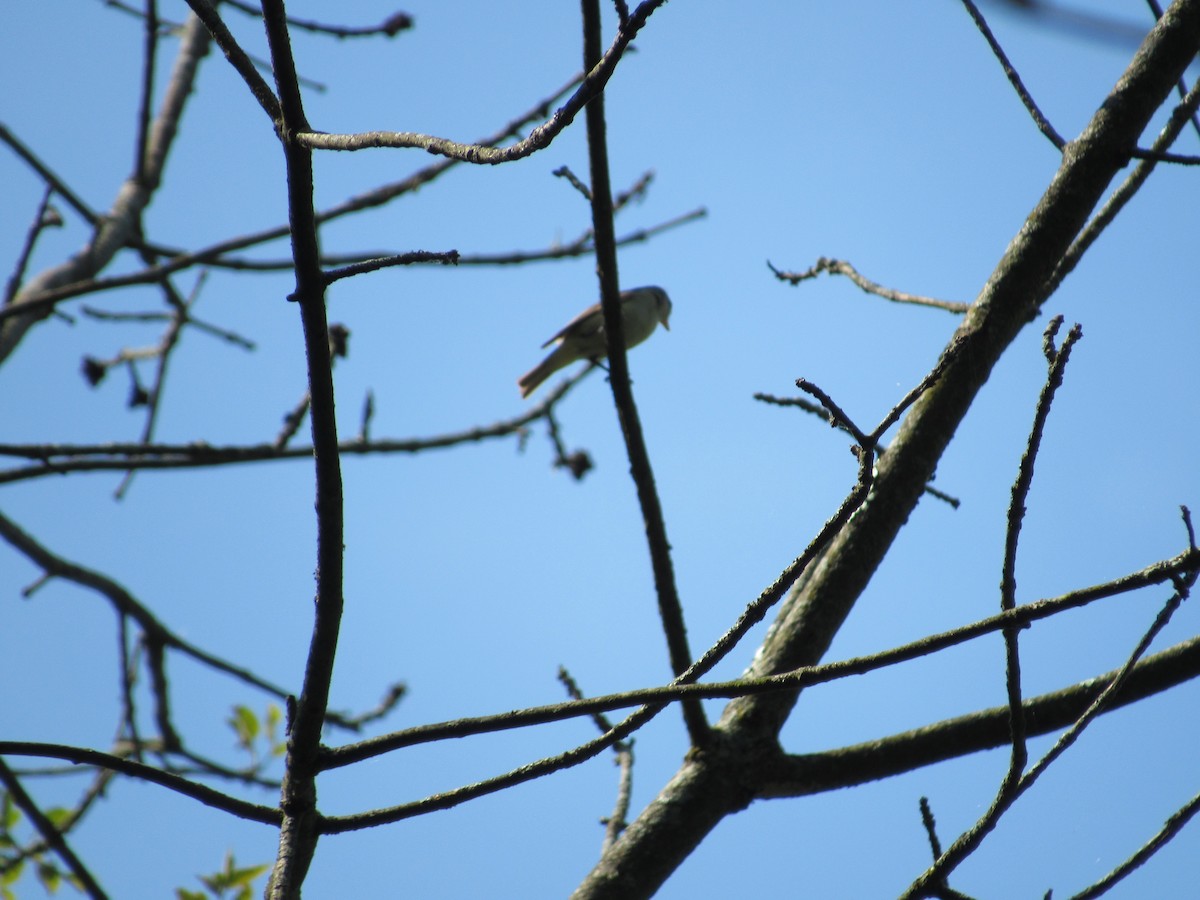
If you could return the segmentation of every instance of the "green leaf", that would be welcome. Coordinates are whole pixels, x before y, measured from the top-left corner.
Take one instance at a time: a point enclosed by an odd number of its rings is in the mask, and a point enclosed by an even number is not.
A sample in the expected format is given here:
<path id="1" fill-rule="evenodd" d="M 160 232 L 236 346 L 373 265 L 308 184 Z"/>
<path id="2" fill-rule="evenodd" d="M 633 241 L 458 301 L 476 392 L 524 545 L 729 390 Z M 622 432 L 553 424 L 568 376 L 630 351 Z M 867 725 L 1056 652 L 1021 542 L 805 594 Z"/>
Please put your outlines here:
<path id="1" fill-rule="evenodd" d="M 228 883 L 229 886 L 248 886 L 258 877 L 270 869 L 269 865 L 261 864 L 227 871 Z"/>
<path id="2" fill-rule="evenodd" d="M 249 749 L 253 742 L 260 732 L 260 723 L 254 712 L 248 707 L 244 705 L 238 705 L 233 708 L 233 713 L 227 721 L 237 736 L 239 746 Z"/>
<path id="3" fill-rule="evenodd" d="M 71 809 L 60 807 L 53 807 L 46 810 L 45 815 L 55 827 L 61 830 L 65 829 L 69 824 L 74 814 Z"/>
<path id="4" fill-rule="evenodd" d="M 38 864 L 35 870 L 38 878 L 48 893 L 55 894 L 61 885 L 62 880 L 60 871 L 52 864 L 43 862 Z"/>
<path id="5" fill-rule="evenodd" d="M 11 797 L 8 792 L 4 792 L 3 797 L 2 813 L 0 813 L 0 821 L 2 821 L 3 831 L 8 832 L 18 824 L 21 818 L 21 814 L 13 802 Z"/>
<path id="6" fill-rule="evenodd" d="M 24 859 L 16 862 L 9 868 L 0 872 L 0 883 L 7 891 L 7 885 L 14 884 L 21 878 L 25 863 Z"/>
<path id="7" fill-rule="evenodd" d="M 224 888 L 222 873 L 214 873 L 213 875 L 203 876 L 198 876 L 198 880 L 213 894 L 219 896 Z"/>

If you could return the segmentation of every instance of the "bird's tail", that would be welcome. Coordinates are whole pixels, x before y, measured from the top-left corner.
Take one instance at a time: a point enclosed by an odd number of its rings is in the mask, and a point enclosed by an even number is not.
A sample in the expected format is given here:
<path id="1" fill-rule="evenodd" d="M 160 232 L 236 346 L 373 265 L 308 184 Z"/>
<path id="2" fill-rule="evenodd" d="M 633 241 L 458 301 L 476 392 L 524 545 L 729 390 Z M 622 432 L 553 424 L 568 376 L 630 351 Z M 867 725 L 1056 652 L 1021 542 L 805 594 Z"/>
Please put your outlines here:
<path id="1" fill-rule="evenodd" d="M 520 377 L 517 382 L 520 389 L 522 398 L 526 398 L 531 394 L 546 380 L 556 372 L 575 361 L 576 357 L 560 345 L 535 367 Z"/>

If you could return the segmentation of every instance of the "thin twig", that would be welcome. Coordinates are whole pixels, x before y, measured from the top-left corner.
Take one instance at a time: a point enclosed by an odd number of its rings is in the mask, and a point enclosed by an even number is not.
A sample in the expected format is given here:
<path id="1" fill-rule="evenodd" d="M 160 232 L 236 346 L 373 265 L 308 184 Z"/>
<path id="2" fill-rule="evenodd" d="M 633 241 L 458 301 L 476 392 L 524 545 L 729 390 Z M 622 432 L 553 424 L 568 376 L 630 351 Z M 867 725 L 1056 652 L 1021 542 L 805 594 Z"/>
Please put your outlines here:
<path id="1" fill-rule="evenodd" d="M 145 0 L 143 39 L 143 54 L 141 88 L 139 95 L 134 166 L 135 178 L 140 181 L 144 180 L 149 172 L 149 148 L 155 92 L 155 78 L 159 30 L 156 0 Z"/>
<path id="2" fill-rule="evenodd" d="M 1133 854 L 1110 872 L 1082 891 L 1072 896 L 1069 900 L 1092 900 L 1105 894 L 1120 881 L 1144 864 L 1176 836 L 1200 810 L 1200 794 L 1198 794 L 1171 816 L 1157 833 Z"/>
<path id="3" fill-rule="evenodd" d="M 1068 274 L 1072 272 L 1087 251 L 1134 196 L 1151 175 L 1157 164 L 1154 159 L 1145 159 L 1139 162 L 1107 199 L 1099 211 L 1095 213 L 1076 237 L 1057 265 L 1048 282 L 1047 293 L 1055 291 Z M 1194 118 L 1200 105 L 1200 81 L 1198 81 L 1174 110 L 1153 144 L 1153 150 L 1163 150 L 1172 145 L 1188 122 Z"/>
<path id="4" fill-rule="evenodd" d="M 208 806 L 248 820 L 278 826 L 281 815 L 278 809 L 248 802 L 170 773 L 123 757 L 86 748 L 42 742 L 0 741 L 0 755 L 24 756 L 65 760 L 76 765 L 89 765 L 132 777 L 144 782 L 158 785 L 199 801 Z"/>
<path id="5" fill-rule="evenodd" d="M 617 792 L 612 813 L 602 821 L 605 826 L 605 834 L 602 849 L 606 849 L 618 840 L 627 825 L 627 819 L 632 793 L 633 746 L 632 739 L 627 741 L 619 741 L 613 745 L 614 761 L 620 771 Z M 583 692 L 565 667 L 559 666 L 557 676 L 572 700 L 581 701 L 585 699 Z M 594 723 L 602 734 L 611 730 L 614 726 L 602 712 L 597 711 L 591 714 Z"/>
<path id="6" fill-rule="evenodd" d="M 438 263 L 444 265 L 457 265 L 459 258 L 458 250 L 451 250 L 446 252 L 424 251 L 415 251 L 370 259 L 337 269 L 327 271 L 324 276 L 327 285 L 343 278 L 391 267 L 427 263 Z"/>
<path id="7" fill-rule="evenodd" d="M 100 215 L 94 210 L 55 172 L 31 149 L 22 142 L 10 129 L 0 122 L 0 142 L 4 143 L 33 170 L 54 193 L 61 197 L 82 218 L 93 227 L 99 223 Z"/>
<path id="8" fill-rule="evenodd" d="M 1176 590 L 1166 602 L 1150 626 L 1129 655 L 1125 663 L 1092 702 L 1043 757 L 1018 779 L 1010 789 L 998 794 L 986 813 L 966 832 L 924 873 L 916 880 L 902 896 L 903 900 L 924 896 L 923 892 L 928 885 L 943 879 L 963 861 L 995 826 L 999 819 L 1076 740 L 1098 715 L 1105 710 L 1135 670 L 1136 665 L 1153 640 L 1168 623 L 1187 595 L 1195 578 L 1194 573 L 1189 579 L 1175 578 Z"/>
<path id="9" fill-rule="evenodd" d="M 188 299 L 180 297 L 168 279 L 160 285 L 171 312 L 169 323 L 157 347 L 157 357 L 153 384 L 147 393 L 147 414 L 139 443 L 149 443 L 153 440 L 156 424 L 164 393 L 169 363 L 173 350 L 177 347 L 184 328 L 189 322 L 191 308 L 205 279 L 203 271 Z M 134 476 L 134 469 L 128 469 L 114 493 L 114 497 L 119 500 L 125 496 Z"/>
<path id="10" fill-rule="evenodd" d="M 1014 89 L 1039 129 L 1059 151 L 1063 151 L 1067 145 L 1067 141 L 1056 131 L 1038 107 L 988 26 L 982 15 L 972 0 L 961 0 L 975 24 L 988 43 Z M 1169 162 L 1185 165 L 1200 165 L 1200 157 L 1170 153 L 1156 148 L 1149 150 L 1135 148 L 1129 153 L 1132 157 L 1148 161 Z"/>
<path id="11" fill-rule="evenodd" d="M 46 185 L 35 215 L 26 232 L 25 238 L 12 272 L 7 282 L 0 308 L 7 307 L 16 295 L 24 278 L 28 263 L 38 238 L 45 229 L 54 223 L 54 219 L 47 214 L 50 209 L 50 201 L 54 194 L 52 185 Z M 56 223 L 61 225 L 61 217 Z"/>
<path id="12" fill-rule="evenodd" d="M 494 148 L 476 144 L 465 144 L 423 133 L 379 131 L 350 134 L 336 134 L 308 131 L 294 135 L 298 143 L 310 149 L 352 151 L 374 148 L 418 148 L 434 154 L 474 164 L 496 165 L 521 159 L 547 147 L 572 122 L 579 112 L 601 95 L 631 41 L 644 26 L 649 18 L 667 0 L 643 0 L 618 31 L 611 46 L 589 70 L 580 87 L 564 105 L 557 110 L 549 120 L 533 129 L 527 137 L 503 148 Z M 205 0 L 188 0 L 194 5 Z"/>
<path id="13" fill-rule="evenodd" d="M 788 272 L 778 269 L 769 260 L 766 264 L 778 280 L 786 282 L 794 286 L 803 281 L 815 278 L 822 273 L 834 274 L 846 276 L 863 291 L 893 302 L 938 308 L 957 314 L 963 314 L 970 308 L 970 304 L 943 300 L 904 292 L 885 287 L 862 276 L 850 263 L 840 260 L 820 257 L 813 266 L 802 272 Z"/>
<path id="14" fill-rule="evenodd" d="M 286 22 L 290 28 L 335 37 L 340 39 L 379 36 L 395 37 L 400 32 L 412 28 L 414 23 L 411 16 L 403 12 L 393 14 L 378 25 L 353 27 L 327 24 L 297 18 L 289 15 Z M 262 15 L 261 6 L 234 0 L 224 0 L 226 5 L 247 15 L 261 19 Z"/>
<path id="15" fill-rule="evenodd" d="M 1037 105 L 975 4 L 972 0 L 962 0 L 963 5 L 999 62 L 1006 76 L 1039 129 L 1056 148 L 1061 151 L 1065 147 L 1067 142 L 1053 127 Z"/>

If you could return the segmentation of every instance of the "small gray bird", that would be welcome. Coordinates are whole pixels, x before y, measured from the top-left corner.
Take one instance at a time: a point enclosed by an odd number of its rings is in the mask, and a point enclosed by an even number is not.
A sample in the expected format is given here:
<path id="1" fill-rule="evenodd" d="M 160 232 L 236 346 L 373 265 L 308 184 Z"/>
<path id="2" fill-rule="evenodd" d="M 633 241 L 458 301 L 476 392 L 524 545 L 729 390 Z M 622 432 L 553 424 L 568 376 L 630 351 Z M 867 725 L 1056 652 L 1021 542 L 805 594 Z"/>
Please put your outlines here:
<path id="1" fill-rule="evenodd" d="M 544 360 L 517 381 L 523 398 L 527 397 L 551 375 L 574 362 L 584 359 L 596 361 L 606 356 L 606 342 L 601 305 L 597 303 L 583 311 L 545 343 L 544 348 L 558 340 L 558 345 Z M 627 350 L 639 344 L 651 335 L 660 321 L 666 330 L 672 306 L 667 294 L 661 287 L 647 286 L 624 291 L 620 294 L 623 336 Z"/>

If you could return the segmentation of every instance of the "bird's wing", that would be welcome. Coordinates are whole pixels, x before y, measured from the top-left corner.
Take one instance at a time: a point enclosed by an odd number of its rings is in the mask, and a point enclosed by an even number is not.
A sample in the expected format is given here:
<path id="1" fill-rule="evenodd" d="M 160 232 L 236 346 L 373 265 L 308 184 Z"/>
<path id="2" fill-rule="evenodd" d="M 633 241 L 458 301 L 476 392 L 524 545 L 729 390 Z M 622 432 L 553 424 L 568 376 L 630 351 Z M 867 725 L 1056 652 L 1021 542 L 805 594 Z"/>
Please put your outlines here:
<path id="1" fill-rule="evenodd" d="M 543 344 L 543 348 L 565 337 L 568 332 L 576 332 L 580 337 L 596 333 L 603 326 L 603 318 L 600 304 L 596 303 L 584 310 L 563 327 Z"/>

